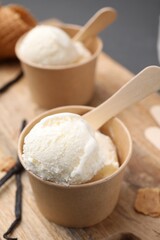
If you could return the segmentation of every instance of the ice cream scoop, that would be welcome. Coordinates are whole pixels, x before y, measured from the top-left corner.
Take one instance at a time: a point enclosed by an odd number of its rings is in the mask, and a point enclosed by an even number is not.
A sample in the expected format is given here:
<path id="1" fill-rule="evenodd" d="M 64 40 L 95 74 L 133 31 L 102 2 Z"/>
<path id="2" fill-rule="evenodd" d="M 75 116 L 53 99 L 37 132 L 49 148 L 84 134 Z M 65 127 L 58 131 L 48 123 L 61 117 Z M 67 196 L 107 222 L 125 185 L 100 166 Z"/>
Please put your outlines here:
<path id="1" fill-rule="evenodd" d="M 37 26 L 28 33 L 24 38 L 21 43 L 19 51 L 20 55 L 28 61 L 34 63 L 44 66 L 56 66 L 67 65 L 73 63 L 79 62 L 85 60 L 91 56 L 91 54 L 88 49 L 86 49 L 82 43 L 78 42 L 74 42 L 66 32 L 59 28 L 52 26 L 42 25 L 38 25 L 40 26 Z"/>
<path id="2" fill-rule="evenodd" d="M 94 132 L 83 118 L 77 114 L 69 113 L 60 113 L 43 118 L 39 123 L 34 126 L 25 138 L 23 149 L 23 159 L 26 169 L 32 172 L 43 179 L 55 182 L 61 184 L 80 184 L 91 180 L 103 167 L 108 168 L 107 175 L 109 175 L 118 169 L 119 165 L 115 147 L 109 137 L 98 132 Z"/>
<path id="3" fill-rule="evenodd" d="M 103 8 L 98 11 L 94 15 L 78 32 L 75 36 L 71 39 L 69 35 L 61 29 L 57 27 L 44 25 L 36 27 L 25 36 L 21 44 L 20 49 L 20 53 L 22 57 L 31 62 L 45 66 L 57 66 L 66 65 L 83 61 L 88 59 L 91 55 L 90 51 L 84 46 L 82 42 L 84 42 L 87 38 L 95 36 L 101 31 L 115 20 L 116 16 L 116 11 L 112 8 Z"/>

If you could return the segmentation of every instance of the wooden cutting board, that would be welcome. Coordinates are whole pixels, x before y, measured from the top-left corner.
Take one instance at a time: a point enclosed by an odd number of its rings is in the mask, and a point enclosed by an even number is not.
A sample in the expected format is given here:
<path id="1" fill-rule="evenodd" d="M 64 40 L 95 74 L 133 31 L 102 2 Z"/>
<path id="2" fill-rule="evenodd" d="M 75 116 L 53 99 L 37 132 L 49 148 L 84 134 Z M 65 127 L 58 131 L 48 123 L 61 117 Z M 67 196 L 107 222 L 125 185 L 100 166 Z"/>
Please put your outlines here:
<path id="1" fill-rule="evenodd" d="M 136 213 L 133 207 L 137 189 L 141 187 L 151 186 L 160 186 L 160 152 L 145 139 L 144 134 L 145 127 L 156 126 L 156 123 L 148 111 L 152 105 L 160 104 L 160 96 L 156 93 L 139 103 L 129 108 L 119 115 L 121 119 L 127 126 L 132 136 L 134 147 L 132 159 L 125 173 L 125 177 L 122 186 L 118 203 L 113 213 L 107 219 L 95 226 L 83 229 L 64 228 L 48 221 L 42 216 L 37 207 L 35 201 L 26 173 L 23 173 L 23 218 L 21 223 L 16 230 L 13 235 L 19 239 L 35 240 L 49 240 L 53 239 L 58 240 L 78 240 L 82 239 L 91 240 L 105 240 L 109 236 L 117 232 L 130 232 L 134 233 L 145 240 L 160 240 L 160 218 L 152 218 Z M 33 102 L 29 92 L 25 78 L 13 86 L 6 92 L 0 96 L 0 156 L 16 156 L 17 143 L 21 121 L 25 118 L 29 120 L 45 110 L 41 109 Z M 105 54 L 101 54 L 98 62 L 95 92 L 94 96 L 89 105 L 96 106 L 112 95 L 116 91 L 134 75 Z M 15 180 L 14 177 L 0 189 L 0 239 L 14 218 Z M 19 71 L 19 67 L 18 63 L 0 64 L 0 85 L 4 82 L 11 78 Z"/>

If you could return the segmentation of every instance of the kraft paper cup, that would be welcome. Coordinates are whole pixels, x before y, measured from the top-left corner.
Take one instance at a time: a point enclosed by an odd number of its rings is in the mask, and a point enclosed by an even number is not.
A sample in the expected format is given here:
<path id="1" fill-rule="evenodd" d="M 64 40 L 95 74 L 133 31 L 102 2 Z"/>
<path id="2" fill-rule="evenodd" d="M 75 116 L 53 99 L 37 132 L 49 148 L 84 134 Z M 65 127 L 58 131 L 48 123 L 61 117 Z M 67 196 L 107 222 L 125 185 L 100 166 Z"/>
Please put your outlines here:
<path id="1" fill-rule="evenodd" d="M 28 171 L 30 181 L 37 204 L 39 209 L 46 218 L 54 223 L 68 227 L 87 227 L 98 223 L 111 214 L 117 203 L 124 171 L 129 161 L 132 150 L 132 143 L 130 135 L 126 127 L 118 118 L 114 118 L 114 119 L 106 123 L 101 130 L 104 134 L 110 135 L 117 148 L 120 165 L 119 169 L 109 177 L 105 177 L 96 181 L 77 185 L 64 186 L 48 181 L 43 180 L 32 173 Z M 92 109 L 91 107 L 79 106 L 70 106 L 53 109 L 44 113 L 35 119 L 25 128 L 20 137 L 18 147 L 19 157 L 21 162 L 24 167 L 22 157 L 22 150 L 25 137 L 36 123 L 37 123 L 43 118 L 49 115 L 62 112 L 73 112 L 81 115 Z"/>
<path id="2" fill-rule="evenodd" d="M 20 38 L 16 45 L 16 54 L 20 61 L 21 61 L 22 67 L 25 73 L 32 95 L 34 99 L 41 107 L 48 108 L 53 108 L 59 106 L 78 104 L 82 105 L 88 103 L 91 99 L 93 95 L 94 91 L 95 73 L 97 59 L 102 49 L 102 42 L 98 37 L 93 38 L 86 42 L 87 47 L 91 53 L 91 57 L 83 62 L 62 66 L 42 66 L 29 62 L 21 56 L 19 49 L 25 35 L 21 38 Z M 61 28 L 65 31 L 72 37 L 78 31 L 79 27 L 74 25 L 65 25 Z"/>

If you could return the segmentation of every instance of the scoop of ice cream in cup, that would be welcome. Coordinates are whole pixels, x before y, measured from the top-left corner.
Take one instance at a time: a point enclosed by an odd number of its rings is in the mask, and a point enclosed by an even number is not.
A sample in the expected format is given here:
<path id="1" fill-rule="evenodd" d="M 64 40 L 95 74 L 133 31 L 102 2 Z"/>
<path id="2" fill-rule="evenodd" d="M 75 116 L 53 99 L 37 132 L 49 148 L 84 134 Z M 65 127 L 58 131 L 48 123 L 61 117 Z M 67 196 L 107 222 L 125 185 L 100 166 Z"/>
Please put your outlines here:
<path id="1" fill-rule="evenodd" d="M 102 49 L 102 42 L 100 38 L 96 37 L 96 33 L 114 21 L 116 15 L 114 10 L 110 8 L 105 8 L 99 13 L 95 19 L 97 20 L 97 24 L 94 25 L 92 19 L 82 29 L 76 25 L 64 24 L 59 24 L 59 28 L 53 26 L 39 25 L 20 38 L 16 45 L 16 55 L 20 60 L 28 82 L 33 98 L 41 107 L 50 108 L 65 105 L 85 104 L 89 102 L 93 95 L 94 91 L 94 83 L 97 59 Z M 89 36 L 86 32 L 91 34 Z"/>
<path id="2" fill-rule="evenodd" d="M 118 200 L 122 178 L 126 167 L 130 158 L 132 146 L 131 138 L 127 129 L 121 121 L 115 118 L 104 125 L 101 129 L 101 133 L 92 131 L 88 123 L 79 116 L 84 114 L 92 109 L 91 107 L 81 106 L 69 106 L 67 107 L 62 107 L 47 111 L 32 121 L 25 129 L 21 135 L 19 141 L 19 156 L 22 164 L 27 171 L 38 207 L 44 216 L 49 220 L 66 227 L 87 227 L 96 224 L 106 218 L 113 210 Z"/>
<path id="3" fill-rule="evenodd" d="M 35 197 L 40 210 L 46 218 L 58 224 L 69 227 L 85 227 L 93 225 L 105 219 L 113 210 L 118 200 L 119 193 L 124 171 L 129 161 L 132 150 L 132 143 L 130 135 L 124 124 L 117 118 L 112 118 L 117 114 L 132 104 L 142 99 L 160 88 L 159 73 L 160 75 L 160 68 L 156 66 L 150 66 L 139 73 L 110 98 L 96 108 L 81 106 L 75 106 L 56 108 L 44 113 L 32 121 L 24 130 L 20 136 L 18 150 L 20 159 L 23 166 L 27 170 Z M 101 133 L 95 131 L 100 129 Z"/>

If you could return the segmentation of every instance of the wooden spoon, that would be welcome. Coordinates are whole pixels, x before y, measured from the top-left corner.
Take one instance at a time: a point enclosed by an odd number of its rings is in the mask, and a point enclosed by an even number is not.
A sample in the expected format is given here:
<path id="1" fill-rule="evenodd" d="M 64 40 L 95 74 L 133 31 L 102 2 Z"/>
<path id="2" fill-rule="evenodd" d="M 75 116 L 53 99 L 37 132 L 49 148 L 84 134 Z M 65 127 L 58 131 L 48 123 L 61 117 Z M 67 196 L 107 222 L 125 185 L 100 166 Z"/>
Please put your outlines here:
<path id="1" fill-rule="evenodd" d="M 107 7 L 105 8 L 103 8 L 96 12 L 89 20 L 78 32 L 73 38 L 73 40 L 77 41 L 81 41 L 82 42 L 88 38 L 94 36 L 95 36 L 105 28 L 111 24 L 116 18 L 116 12 L 113 8 Z"/>
<path id="2" fill-rule="evenodd" d="M 111 97 L 103 103 L 91 111 L 83 115 L 83 118 L 87 121 L 88 121 L 92 128 L 96 130 L 98 129 L 106 122 L 116 115 L 129 106 L 141 100 L 159 89 L 160 89 L 160 67 L 154 66 L 149 66 L 143 70 L 133 78 L 121 88 Z"/>

